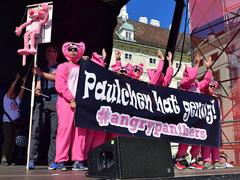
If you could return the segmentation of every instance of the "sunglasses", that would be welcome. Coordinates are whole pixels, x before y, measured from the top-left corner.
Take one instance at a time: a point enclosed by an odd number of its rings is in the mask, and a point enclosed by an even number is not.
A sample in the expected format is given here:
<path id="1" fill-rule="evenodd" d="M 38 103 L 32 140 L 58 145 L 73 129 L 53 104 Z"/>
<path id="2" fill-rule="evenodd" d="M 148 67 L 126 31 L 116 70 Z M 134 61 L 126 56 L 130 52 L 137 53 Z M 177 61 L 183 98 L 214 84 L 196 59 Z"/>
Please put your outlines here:
<path id="1" fill-rule="evenodd" d="M 120 74 L 127 75 L 127 70 L 124 68 L 121 69 L 117 72 Z"/>
<path id="2" fill-rule="evenodd" d="M 70 52 L 77 52 L 79 50 L 75 47 L 69 47 L 68 50 Z"/>
<path id="3" fill-rule="evenodd" d="M 136 67 L 134 67 L 133 71 L 136 73 L 140 73 L 140 69 Z"/>
<path id="4" fill-rule="evenodd" d="M 209 85 L 210 88 L 215 88 L 215 86 L 213 85 Z"/>

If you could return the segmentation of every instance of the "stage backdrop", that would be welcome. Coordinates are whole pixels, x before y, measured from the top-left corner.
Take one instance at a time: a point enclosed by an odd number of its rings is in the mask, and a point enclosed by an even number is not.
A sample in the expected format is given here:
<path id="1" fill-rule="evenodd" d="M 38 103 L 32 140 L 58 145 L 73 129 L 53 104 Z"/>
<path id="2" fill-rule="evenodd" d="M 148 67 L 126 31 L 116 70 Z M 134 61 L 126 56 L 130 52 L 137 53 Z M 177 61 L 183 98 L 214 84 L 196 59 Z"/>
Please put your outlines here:
<path id="1" fill-rule="evenodd" d="M 216 146 L 220 146 L 219 120 L 220 116 L 218 102 L 215 98 L 210 96 L 196 93 L 188 92 L 176 89 L 155 86 L 136 80 L 116 74 L 90 61 L 81 61 L 80 73 L 78 82 L 77 97 L 77 106 L 75 118 L 76 120 L 76 126 L 81 127 L 129 135 L 153 137 L 158 138 L 167 138 L 173 142 L 178 142 L 201 145 Z"/>

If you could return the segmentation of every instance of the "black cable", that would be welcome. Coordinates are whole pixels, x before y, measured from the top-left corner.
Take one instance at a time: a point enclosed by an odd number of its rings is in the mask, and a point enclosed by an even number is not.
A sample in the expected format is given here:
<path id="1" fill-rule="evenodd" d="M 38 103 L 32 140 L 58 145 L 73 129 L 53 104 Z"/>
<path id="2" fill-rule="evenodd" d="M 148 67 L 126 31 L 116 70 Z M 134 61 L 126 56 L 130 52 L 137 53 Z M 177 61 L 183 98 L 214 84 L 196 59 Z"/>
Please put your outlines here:
<path id="1" fill-rule="evenodd" d="M 181 50 L 181 54 L 179 62 L 179 65 L 177 70 L 173 76 L 174 77 L 177 75 L 180 70 L 180 69 L 182 65 L 183 54 L 185 42 L 186 36 L 186 31 L 188 23 L 189 23 L 190 17 L 188 19 L 188 6 L 189 0 L 187 0 L 187 3 L 185 17 L 185 23 L 183 35 L 180 39 L 178 45 L 177 44 L 177 48 L 180 43 L 183 36 L 183 42 Z M 194 5 L 192 10 L 192 12 L 194 8 L 196 3 L 196 0 L 195 0 Z"/>

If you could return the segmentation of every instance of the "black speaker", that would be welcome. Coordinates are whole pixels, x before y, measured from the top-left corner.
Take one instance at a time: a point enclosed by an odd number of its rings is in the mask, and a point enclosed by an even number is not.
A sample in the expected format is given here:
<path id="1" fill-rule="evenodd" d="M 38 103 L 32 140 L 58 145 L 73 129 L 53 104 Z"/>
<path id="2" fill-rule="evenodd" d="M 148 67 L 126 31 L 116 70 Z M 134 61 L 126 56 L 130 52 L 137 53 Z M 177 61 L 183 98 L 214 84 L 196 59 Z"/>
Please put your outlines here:
<path id="1" fill-rule="evenodd" d="M 88 170 L 87 177 L 110 178 L 124 179 L 129 178 L 142 178 L 165 177 L 169 177 L 174 176 L 174 171 L 172 161 L 172 157 L 170 145 L 170 142 L 164 139 L 150 138 L 129 137 L 125 136 L 119 136 L 114 139 L 107 142 L 90 151 L 88 159 Z"/>

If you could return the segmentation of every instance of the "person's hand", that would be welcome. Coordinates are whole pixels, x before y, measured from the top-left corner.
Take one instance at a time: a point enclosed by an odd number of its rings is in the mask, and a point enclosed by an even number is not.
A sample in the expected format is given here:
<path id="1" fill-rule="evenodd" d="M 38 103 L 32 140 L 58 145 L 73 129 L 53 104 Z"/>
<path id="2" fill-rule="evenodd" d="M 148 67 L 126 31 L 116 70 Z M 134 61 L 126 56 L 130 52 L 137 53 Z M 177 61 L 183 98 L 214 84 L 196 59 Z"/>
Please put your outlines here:
<path id="1" fill-rule="evenodd" d="M 85 60 L 89 60 L 89 56 L 82 56 L 82 59 Z"/>
<path id="2" fill-rule="evenodd" d="M 116 60 L 120 60 L 121 58 L 121 52 L 118 50 L 115 51 L 115 56 Z"/>
<path id="3" fill-rule="evenodd" d="M 201 57 L 200 57 L 199 53 L 197 53 L 195 59 L 195 65 L 199 67 L 201 61 Z"/>
<path id="4" fill-rule="evenodd" d="M 35 94 L 36 96 L 40 96 L 41 94 L 41 89 L 37 88 L 35 90 Z"/>
<path id="5" fill-rule="evenodd" d="M 102 51 L 102 56 L 105 61 L 107 55 L 104 47 Z"/>
<path id="6" fill-rule="evenodd" d="M 41 68 L 35 67 L 33 67 L 33 73 L 36 75 L 43 76 L 43 72 L 39 69 Z"/>
<path id="7" fill-rule="evenodd" d="M 157 55 L 159 58 L 160 59 L 164 59 L 164 57 L 160 49 L 157 50 Z"/>
<path id="8" fill-rule="evenodd" d="M 76 107 L 76 101 L 74 99 L 70 101 L 70 107 L 73 109 L 77 108 Z"/>
<path id="9" fill-rule="evenodd" d="M 16 27 L 15 32 L 16 35 L 19 36 L 21 35 L 22 29 L 20 27 Z"/>
<path id="10" fill-rule="evenodd" d="M 23 86 L 25 86 L 26 80 L 26 76 L 23 76 L 21 77 L 22 79 Z"/>
<path id="11" fill-rule="evenodd" d="M 211 66 L 212 64 L 212 57 L 210 55 L 205 62 L 206 67 L 208 70 Z"/>
<path id="12" fill-rule="evenodd" d="M 173 65 L 172 64 L 172 54 L 169 50 L 167 57 L 166 58 L 168 61 L 169 66 Z"/>

